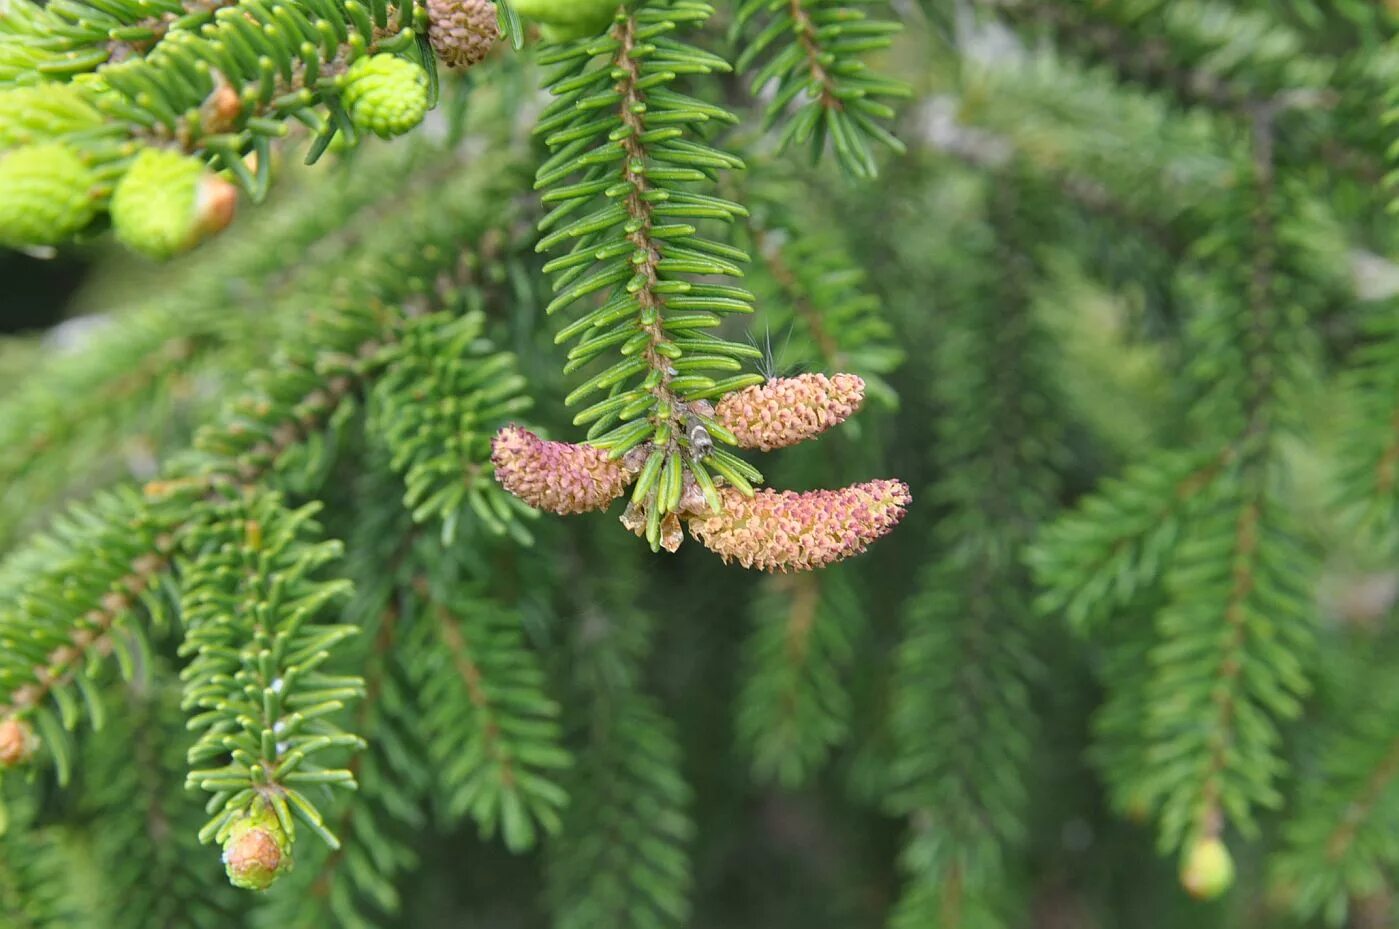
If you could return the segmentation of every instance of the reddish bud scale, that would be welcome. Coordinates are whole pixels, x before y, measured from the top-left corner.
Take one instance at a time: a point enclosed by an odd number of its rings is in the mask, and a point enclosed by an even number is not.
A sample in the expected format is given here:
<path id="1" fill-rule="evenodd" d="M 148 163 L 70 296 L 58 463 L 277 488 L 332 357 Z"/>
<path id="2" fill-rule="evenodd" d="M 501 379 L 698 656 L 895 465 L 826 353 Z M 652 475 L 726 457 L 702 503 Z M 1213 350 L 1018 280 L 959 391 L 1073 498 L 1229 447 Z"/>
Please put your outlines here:
<path id="1" fill-rule="evenodd" d="M 839 489 L 804 492 L 761 490 L 749 499 L 731 487 L 721 490 L 723 512 L 689 519 L 691 535 L 726 561 L 737 560 L 745 567 L 771 571 L 810 571 L 861 553 L 873 542 L 890 532 L 901 520 L 912 497 L 906 484 L 896 480 L 876 480 Z"/>
<path id="2" fill-rule="evenodd" d="M 543 440 L 521 426 L 506 426 L 493 439 L 492 459 L 497 480 L 505 489 L 531 506 L 561 515 L 585 512 L 604 508 L 623 493 L 633 476 L 621 462 L 609 459 L 607 452 L 591 446 Z"/>
<path id="3" fill-rule="evenodd" d="M 817 372 L 788 378 L 779 378 L 726 395 L 718 404 L 715 413 L 716 420 L 733 433 L 742 447 L 767 451 L 790 446 L 814 437 L 843 422 L 857 411 L 863 403 L 865 388 L 864 380 L 853 374 L 838 373 L 830 377 Z"/>
<path id="4" fill-rule="evenodd" d="M 17 766 L 28 761 L 38 748 L 38 740 L 27 723 L 15 718 L 0 719 L 0 770 Z"/>

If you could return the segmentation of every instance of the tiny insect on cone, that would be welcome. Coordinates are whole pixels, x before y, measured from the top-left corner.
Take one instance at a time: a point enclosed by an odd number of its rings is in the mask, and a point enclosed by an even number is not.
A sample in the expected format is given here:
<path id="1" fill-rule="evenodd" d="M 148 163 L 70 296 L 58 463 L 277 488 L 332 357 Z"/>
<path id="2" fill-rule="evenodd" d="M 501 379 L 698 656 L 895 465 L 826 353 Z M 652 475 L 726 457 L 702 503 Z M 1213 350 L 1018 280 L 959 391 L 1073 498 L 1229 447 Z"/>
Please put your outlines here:
<path id="1" fill-rule="evenodd" d="M 154 258 L 163 259 L 193 247 L 231 222 L 237 197 L 236 187 L 213 174 L 197 159 L 172 151 L 147 149 L 138 156 L 116 187 L 110 207 L 116 238 L 128 247 Z"/>
<path id="2" fill-rule="evenodd" d="M 39 740 L 27 723 L 15 718 L 8 718 L 0 722 L 0 770 L 15 767 L 31 759 L 39 747 Z"/>
<path id="3" fill-rule="evenodd" d="M 97 176 L 71 147 L 56 142 L 19 147 L 0 156 L 0 245 L 18 246 L 43 246 L 59 244 L 87 226 L 97 212 L 96 192 Z"/>
<path id="4" fill-rule="evenodd" d="M 253 808 L 234 823 L 223 843 L 223 859 L 228 879 L 235 887 L 257 891 L 264 891 L 292 866 L 288 839 L 274 813 L 259 800 Z"/>
<path id="5" fill-rule="evenodd" d="M 750 499 L 731 487 L 721 491 L 723 510 L 717 513 L 689 519 L 691 535 L 726 561 L 736 560 L 745 567 L 771 571 L 810 571 L 861 553 L 899 524 L 912 497 L 905 483 L 895 480 L 875 480 L 839 489 L 803 492 L 759 490 Z"/>
<path id="6" fill-rule="evenodd" d="M 426 0 L 429 23 L 429 40 L 434 52 L 443 63 L 454 69 L 465 69 L 483 60 L 501 36 L 495 4 L 490 0 Z"/>
<path id="7" fill-rule="evenodd" d="M 520 426 L 507 426 L 499 431 L 492 443 L 492 459 L 497 480 L 506 490 L 533 507 L 562 515 L 585 512 L 604 508 L 623 493 L 633 476 L 622 462 L 611 460 L 606 452 L 591 446 L 544 440 Z"/>
<path id="8" fill-rule="evenodd" d="M 1180 873 L 1181 884 L 1192 897 L 1201 900 L 1215 899 L 1231 887 L 1234 879 L 1234 863 L 1226 845 L 1218 837 L 1207 837 L 1195 841 L 1185 854 Z"/>
<path id="9" fill-rule="evenodd" d="M 428 107 L 428 77 L 423 68 L 412 62 L 392 54 L 378 54 L 356 60 L 342 77 L 342 103 L 356 129 L 386 138 L 403 134 L 422 122 Z"/>
<path id="10" fill-rule="evenodd" d="M 841 373 L 831 376 L 815 373 L 770 380 L 763 384 L 751 386 L 725 396 L 715 408 L 715 419 L 733 434 L 740 446 L 767 451 L 790 446 L 815 437 L 845 421 L 861 407 L 865 394 L 865 381 L 856 375 Z"/>

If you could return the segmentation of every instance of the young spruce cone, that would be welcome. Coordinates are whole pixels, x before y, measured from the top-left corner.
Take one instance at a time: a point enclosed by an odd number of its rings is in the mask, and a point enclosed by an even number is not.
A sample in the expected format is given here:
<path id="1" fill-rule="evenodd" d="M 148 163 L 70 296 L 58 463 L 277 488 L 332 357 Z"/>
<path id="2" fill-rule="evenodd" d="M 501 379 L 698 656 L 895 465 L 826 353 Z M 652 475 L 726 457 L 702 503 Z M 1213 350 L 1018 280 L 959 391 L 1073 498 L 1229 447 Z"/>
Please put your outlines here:
<path id="1" fill-rule="evenodd" d="M 405 133 L 422 121 L 428 106 L 428 75 L 417 63 L 392 54 L 382 53 L 356 60 L 343 76 L 342 101 L 353 125 L 357 130 L 388 138 Z"/>
<path id="2" fill-rule="evenodd" d="M 492 457 L 496 478 L 505 489 L 533 507 L 562 515 L 585 512 L 604 508 L 621 495 L 633 476 L 621 462 L 611 460 L 605 451 L 591 446 L 543 440 L 520 426 L 506 426 L 494 437 Z"/>
<path id="3" fill-rule="evenodd" d="M 130 248 L 154 258 L 163 259 L 191 248 L 210 235 L 221 230 L 231 222 L 237 197 L 236 187 L 208 171 L 199 160 L 177 152 L 146 148 L 136 159 L 117 185 L 109 206 L 116 237 Z"/>
<path id="4" fill-rule="evenodd" d="M 742 447 L 768 451 L 793 445 L 812 438 L 843 422 L 860 408 L 864 400 L 865 382 L 857 375 L 841 373 L 829 377 L 821 373 L 810 373 L 788 378 L 779 378 L 726 395 L 718 404 L 715 411 L 716 420 L 733 433 Z"/>
<path id="5" fill-rule="evenodd" d="M 466 69 L 484 59 L 500 36 L 497 10 L 492 0 L 427 0 L 430 44 L 440 60 L 451 69 Z"/>
<path id="6" fill-rule="evenodd" d="M 292 866 L 288 839 L 276 816 L 260 799 L 250 811 L 234 823 L 223 843 L 223 859 L 228 878 L 233 885 L 242 889 L 264 891 Z"/>
<path id="7" fill-rule="evenodd" d="M 89 224 L 96 212 L 94 193 L 98 180 L 95 174 L 73 149 L 61 143 L 47 143 L 17 148 L 0 156 L 0 241 L 0 245 L 19 246 L 42 246 L 59 244 Z"/>
<path id="8" fill-rule="evenodd" d="M 701 543 L 728 561 L 736 558 L 744 567 L 783 572 L 813 570 L 864 552 L 870 544 L 890 532 L 902 518 L 911 499 L 907 485 L 897 480 L 875 480 L 839 489 L 804 492 L 759 490 L 750 499 L 732 487 L 721 490 L 722 512 L 689 518 L 690 533 Z"/>

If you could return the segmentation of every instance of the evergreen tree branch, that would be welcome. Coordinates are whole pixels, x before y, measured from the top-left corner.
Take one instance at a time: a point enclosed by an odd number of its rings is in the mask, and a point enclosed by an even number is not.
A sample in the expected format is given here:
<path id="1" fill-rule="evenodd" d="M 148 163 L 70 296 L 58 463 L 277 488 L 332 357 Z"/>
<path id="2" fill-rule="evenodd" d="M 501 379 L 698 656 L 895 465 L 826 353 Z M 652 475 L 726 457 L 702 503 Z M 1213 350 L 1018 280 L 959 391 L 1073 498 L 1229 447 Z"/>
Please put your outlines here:
<path id="1" fill-rule="evenodd" d="M 547 845 L 546 892 L 558 929 L 654 929 L 687 925 L 691 910 L 694 794 L 681 773 L 681 747 L 676 725 L 642 689 L 643 666 L 651 651 L 652 621 L 644 611 L 618 605 L 640 579 L 630 553 L 608 550 L 600 554 L 610 568 L 606 575 L 593 570 L 592 559 L 575 550 L 566 563 L 574 592 L 561 619 L 570 633 L 563 653 L 570 685 L 567 718 L 580 743 L 577 765 L 565 776 L 570 800 L 561 831 Z"/>
<path id="2" fill-rule="evenodd" d="M 895 116 L 893 108 L 879 98 L 907 97 L 910 88 L 900 82 L 871 74 L 860 54 L 889 47 L 900 25 L 869 18 L 862 9 L 823 0 L 745 0 L 736 10 L 733 38 L 747 40 L 737 62 L 738 71 L 747 71 L 766 58 L 752 80 L 752 93 L 759 95 L 771 83 L 776 88 L 763 116 L 767 129 L 786 118 L 790 121 L 782 133 L 782 145 L 809 145 L 814 158 L 820 158 L 829 143 L 841 167 L 855 177 L 872 178 L 879 172 L 870 144 L 875 141 L 903 154 L 904 146 L 884 125 Z M 805 91 L 805 101 L 796 102 Z"/>
<path id="3" fill-rule="evenodd" d="M 851 704 L 843 679 L 854 659 L 855 640 L 865 624 L 863 608 L 848 576 L 828 571 L 819 577 L 809 574 L 769 580 L 753 611 L 757 625 L 745 648 L 745 684 L 739 695 L 736 721 L 740 743 L 752 758 L 754 776 L 761 781 L 773 780 L 790 789 L 803 785 L 826 761 L 832 749 L 842 744 L 849 734 Z"/>
<path id="4" fill-rule="evenodd" d="M 706 334 L 726 315 L 752 312 L 752 294 L 734 286 L 693 279 L 697 276 L 737 277 L 747 256 L 729 245 L 699 235 L 694 220 L 730 222 L 747 213 L 741 205 L 683 188 L 684 183 L 705 183 L 720 170 L 743 167 L 739 159 L 691 139 L 708 121 L 731 122 L 735 119 L 722 109 L 685 96 L 668 87 L 677 74 L 729 71 L 724 60 L 667 37 L 681 23 L 703 21 L 711 13 L 707 4 L 676 0 L 620 13 L 606 38 L 573 42 L 545 55 L 544 63 L 560 66 L 551 88 L 558 99 L 541 115 L 538 129 L 556 153 L 540 169 L 536 183 L 555 208 L 541 223 L 541 252 L 572 241 L 570 253 L 547 264 L 559 293 L 546 310 L 552 313 L 606 289 L 612 296 L 562 329 L 557 340 L 579 339 L 566 371 L 575 370 L 617 345 L 623 358 L 587 380 L 565 399 L 569 405 L 602 390 L 607 395 L 575 416 L 575 424 L 590 423 L 589 441 L 617 458 L 647 446 L 631 498 L 649 543 L 657 550 L 663 537 L 678 538 L 677 512 L 687 473 L 701 486 L 712 486 L 707 467 L 748 494 L 758 473 L 724 452 L 692 449 L 686 422 L 696 418 L 710 436 L 730 445 L 732 437 L 695 404 L 763 380 L 760 375 L 738 374 L 749 348 Z M 565 217 L 587 210 L 583 217 L 564 224 Z"/>
<path id="5" fill-rule="evenodd" d="M 419 707 L 428 735 L 428 752 L 445 795 L 444 812 L 453 817 L 471 816 L 484 838 L 499 832 L 510 851 L 529 850 L 543 833 L 557 833 L 567 798 L 557 779 L 574 762 L 561 743 L 560 706 L 545 692 L 544 674 L 535 655 L 526 647 L 518 616 L 497 603 L 471 595 L 459 582 L 445 579 L 418 582 L 419 609 L 425 612 L 415 649 L 421 656 L 417 679 Z"/>

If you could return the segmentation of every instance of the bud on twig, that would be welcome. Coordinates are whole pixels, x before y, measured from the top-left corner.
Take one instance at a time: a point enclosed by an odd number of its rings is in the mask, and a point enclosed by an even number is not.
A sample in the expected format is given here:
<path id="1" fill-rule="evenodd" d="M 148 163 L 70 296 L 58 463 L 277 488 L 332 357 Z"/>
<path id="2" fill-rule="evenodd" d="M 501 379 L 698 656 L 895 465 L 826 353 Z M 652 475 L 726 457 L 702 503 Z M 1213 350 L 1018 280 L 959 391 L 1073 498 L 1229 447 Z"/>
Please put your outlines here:
<path id="1" fill-rule="evenodd" d="M 286 834 L 271 809 L 261 801 L 257 801 L 251 810 L 234 823 L 224 841 L 223 859 L 228 879 L 235 887 L 257 891 L 264 891 L 291 867 L 290 849 Z"/>
<path id="2" fill-rule="evenodd" d="M 172 151 L 146 148 L 136 159 L 116 186 L 110 208 L 113 224 L 117 238 L 132 249 L 156 258 L 166 258 L 190 248 L 231 223 L 237 196 L 236 188 L 229 182 L 213 174 L 197 159 Z"/>
<path id="3" fill-rule="evenodd" d="M 38 749 L 39 741 L 28 724 L 16 718 L 8 718 L 0 722 L 0 770 L 15 767 L 28 761 Z"/>
<path id="4" fill-rule="evenodd" d="M 93 193 L 99 179 L 76 152 L 66 144 L 46 143 L 17 148 L 0 156 L 0 244 L 19 247 L 57 245 L 88 225 L 97 211 Z"/>
<path id="5" fill-rule="evenodd" d="M 1230 888 L 1234 878 L 1234 866 L 1231 855 L 1223 842 L 1218 837 L 1207 837 L 1195 841 L 1185 855 L 1180 874 L 1181 885 L 1196 899 L 1209 900 L 1216 898 Z"/>

